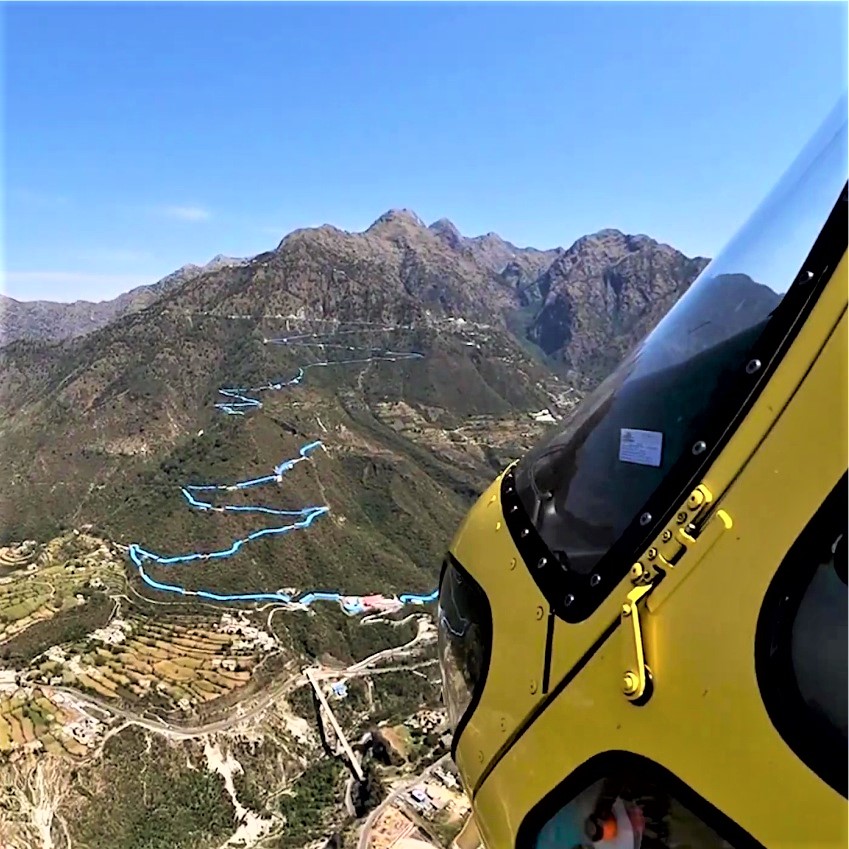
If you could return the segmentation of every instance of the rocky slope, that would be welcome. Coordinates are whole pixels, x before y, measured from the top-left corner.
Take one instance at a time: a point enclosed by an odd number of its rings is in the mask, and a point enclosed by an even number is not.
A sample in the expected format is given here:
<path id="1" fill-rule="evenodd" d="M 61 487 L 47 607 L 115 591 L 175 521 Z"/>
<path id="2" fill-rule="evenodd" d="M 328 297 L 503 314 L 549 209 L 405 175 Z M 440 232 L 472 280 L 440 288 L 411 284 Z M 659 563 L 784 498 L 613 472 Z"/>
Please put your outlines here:
<path id="1" fill-rule="evenodd" d="M 595 382 L 602 378 L 640 338 L 648 332 L 683 293 L 709 261 L 703 257 L 689 258 L 673 248 L 642 235 L 630 236 L 615 230 L 606 230 L 580 239 L 558 256 L 534 284 L 534 295 L 540 300 L 535 313 L 524 329 L 527 337 L 536 343 L 547 355 L 565 366 L 576 380 Z"/>
<path id="2" fill-rule="evenodd" d="M 0 497 L 6 538 L 43 537 L 61 524 L 96 523 L 110 538 L 164 553 L 217 550 L 269 523 L 254 514 L 215 514 L 189 510 L 179 490 L 186 483 L 232 482 L 266 474 L 310 440 L 323 439 L 327 449 L 256 500 L 286 509 L 329 503 L 332 514 L 305 533 L 253 543 L 236 568 L 224 561 L 181 568 L 181 581 L 188 586 L 248 592 L 283 586 L 335 586 L 347 591 L 427 590 L 437 576 L 440 552 L 468 503 L 504 461 L 503 446 L 494 455 L 486 445 L 459 452 L 449 435 L 437 451 L 401 420 L 389 424 L 378 415 L 389 404 L 402 402 L 447 435 L 472 416 L 528 421 L 530 413 L 551 405 L 547 374 L 500 325 L 499 310 L 510 307 L 510 293 L 492 272 L 449 250 L 411 215 L 391 212 L 362 234 L 346 234 L 329 227 L 290 233 L 277 249 L 241 265 L 208 271 L 169 290 L 143 311 L 128 314 L 85 336 L 56 345 L 21 340 L 2 349 L 0 400 L 7 414 L 0 426 L 0 466 L 8 483 Z M 215 407 L 219 387 L 256 387 L 286 381 L 311 364 L 302 384 L 263 394 L 263 410 L 245 417 L 228 417 Z M 450 317 L 472 314 L 492 321 L 463 324 Z M 419 352 L 419 359 L 397 359 L 392 352 Z M 291 344 L 266 344 L 265 340 L 292 336 Z M 170 571 L 152 569 L 155 578 L 170 580 Z"/>
<path id="3" fill-rule="evenodd" d="M 563 249 L 558 248 L 546 250 L 542 250 L 532 247 L 520 248 L 491 232 L 484 235 L 470 238 L 462 236 L 453 223 L 447 219 L 443 218 L 430 225 L 429 230 L 435 234 L 451 249 L 469 255 L 480 265 L 500 275 L 511 287 L 520 291 L 546 270 Z"/>
<path id="4" fill-rule="evenodd" d="M 534 412 L 557 407 L 567 388 L 551 369 L 566 367 L 569 382 L 581 390 L 594 381 L 661 315 L 704 265 L 650 239 L 607 231 L 580 239 L 566 251 L 523 250 L 492 236 L 466 240 L 446 220 L 427 227 L 413 212 L 392 209 L 361 234 L 326 226 L 292 232 L 273 250 L 243 262 L 192 272 L 166 286 L 144 310 L 130 311 L 88 335 L 56 344 L 19 340 L 0 351 L 0 469 L 7 484 L 0 495 L 4 534 L 10 540 L 56 532 L 58 526 L 93 522 L 112 538 L 167 553 L 223 547 L 257 527 L 255 514 L 212 514 L 189 510 L 179 491 L 185 483 L 229 482 L 265 474 L 312 439 L 323 439 L 327 450 L 269 494 L 292 508 L 329 503 L 333 518 L 317 523 L 310 533 L 257 542 L 237 571 L 224 562 L 181 569 L 187 584 L 233 590 L 328 582 L 354 592 L 388 587 L 423 590 L 434 579 L 440 551 L 469 501 L 506 460 L 522 451 L 546 425 L 526 430 Z M 257 387 L 279 381 L 281 389 L 262 394 L 263 408 L 244 417 L 228 417 L 215 407 L 219 387 Z M 304 365 L 311 366 L 298 386 L 285 384 Z M 422 354 L 418 359 L 401 359 L 391 352 Z"/>

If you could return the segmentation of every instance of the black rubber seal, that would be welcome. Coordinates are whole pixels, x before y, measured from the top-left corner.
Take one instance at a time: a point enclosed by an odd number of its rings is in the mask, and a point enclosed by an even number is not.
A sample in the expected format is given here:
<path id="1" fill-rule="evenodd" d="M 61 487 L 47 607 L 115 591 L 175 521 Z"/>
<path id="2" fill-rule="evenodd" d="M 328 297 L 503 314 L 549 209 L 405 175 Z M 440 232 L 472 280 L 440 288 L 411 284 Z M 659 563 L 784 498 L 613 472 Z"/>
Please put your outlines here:
<path id="1" fill-rule="evenodd" d="M 759 689 L 770 721 L 800 760 L 826 783 L 846 799 L 848 789 L 846 755 L 847 739 L 832 725 L 808 706 L 798 686 L 793 666 L 791 649 L 792 629 L 804 595 L 825 552 L 823 546 L 830 543 L 834 533 L 842 528 L 846 537 L 849 496 L 847 492 L 847 473 L 841 479 L 822 504 L 786 555 L 766 592 L 757 625 L 755 641 L 755 669 Z"/>
<path id="2" fill-rule="evenodd" d="M 595 756 L 581 765 L 540 801 L 536 807 L 525 817 L 517 833 L 516 849 L 532 849 L 541 830 L 555 814 L 595 782 L 605 778 L 637 773 L 660 785 L 676 800 L 736 849 L 764 849 L 763 845 L 733 820 L 707 801 L 673 773 L 648 759 L 626 751 L 610 751 Z M 573 849 L 567 845 L 562 849 Z"/>
<path id="3" fill-rule="evenodd" d="M 477 681 L 469 703 L 459 720 L 453 734 L 451 748 L 451 757 L 456 761 L 457 746 L 463 732 L 477 708 L 485 688 L 491 663 L 493 627 L 491 606 L 488 597 L 480 585 L 449 551 L 444 560 L 440 576 L 440 594 L 444 576 L 449 566 L 453 568 L 462 576 L 464 580 L 477 587 L 480 592 L 481 598 L 485 601 L 487 618 L 485 631 L 484 660 L 482 677 Z"/>
<path id="4" fill-rule="evenodd" d="M 678 506 L 691 491 L 737 429 L 770 379 L 816 303 L 847 249 L 849 222 L 847 215 L 847 188 L 845 184 L 839 197 L 806 260 L 789 289 L 773 312 L 762 333 L 741 363 L 738 378 L 726 394 L 722 407 L 711 410 L 710 423 L 698 438 L 707 446 L 701 454 L 686 453 L 671 470 L 610 550 L 603 556 L 591 574 L 583 574 L 564 568 L 537 532 L 516 491 L 513 468 L 503 475 L 500 492 L 505 523 L 527 570 L 556 615 L 565 622 L 574 623 L 586 620 L 628 573 L 635 559 L 667 525 Z M 750 374 L 745 364 L 758 359 L 762 366 Z M 651 517 L 644 526 L 640 522 L 641 514 Z"/>

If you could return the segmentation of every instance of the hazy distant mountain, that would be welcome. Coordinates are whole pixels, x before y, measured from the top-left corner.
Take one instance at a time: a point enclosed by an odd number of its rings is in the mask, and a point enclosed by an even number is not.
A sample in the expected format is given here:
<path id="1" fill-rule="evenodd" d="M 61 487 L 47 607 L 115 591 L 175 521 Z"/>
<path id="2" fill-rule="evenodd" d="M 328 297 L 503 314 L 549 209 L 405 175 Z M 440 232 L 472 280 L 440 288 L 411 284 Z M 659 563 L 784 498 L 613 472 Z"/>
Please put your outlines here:
<path id="1" fill-rule="evenodd" d="M 219 255 L 204 266 L 189 264 L 168 275 L 155 283 L 137 287 L 110 300 L 95 302 L 81 300 L 70 303 L 43 301 L 22 301 L 0 294 L 0 346 L 18 339 L 39 339 L 55 341 L 68 338 L 74 338 L 97 329 L 125 314 L 143 309 L 172 288 L 205 272 L 241 264 L 244 260 Z"/>

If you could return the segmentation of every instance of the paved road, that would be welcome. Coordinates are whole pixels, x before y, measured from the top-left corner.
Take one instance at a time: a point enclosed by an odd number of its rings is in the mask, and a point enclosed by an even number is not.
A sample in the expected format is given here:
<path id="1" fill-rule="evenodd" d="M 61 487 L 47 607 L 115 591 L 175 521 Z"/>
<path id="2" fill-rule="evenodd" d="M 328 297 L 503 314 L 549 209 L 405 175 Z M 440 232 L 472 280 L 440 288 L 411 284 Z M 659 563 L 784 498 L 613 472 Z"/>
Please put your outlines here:
<path id="1" fill-rule="evenodd" d="M 238 705 L 232 715 L 224 719 L 203 725 L 193 726 L 183 726 L 157 718 L 153 719 L 124 708 L 104 699 L 86 694 L 74 689 L 59 686 L 43 688 L 70 695 L 75 700 L 122 719 L 131 724 L 139 726 L 156 733 L 176 739 L 186 739 L 227 730 L 233 726 L 252 718 L 266 709 L 275 700 L 286 693 L 307 683 L 303 674 L 299 673 L 270 688 L 252 705 L 247 710 Z"/>
<path id="2" fill-rule="evenodd" d="M 419 774 L 409 779 L 394 789 L 380 805 L 372 811 L 361 828 L 358 844 L 358 849 L 367 849 L 373 826 L 378 818 L 393 801 L 416 784 L 425 780 L 432 771 L 446 762 L 450 759 L 450 754 L 446 754 Z"/>
<path id="3" fill-rule="evenodd" d="M 363 660 L 348 667 L 348 672 L 356 672 L 384 659 L 406 653 L 420 642 L 433 640 L 435 633 L 435 629 L 428 617 L 423 616 L 418 619 L 418 627 L 416 635 L 406 644 L 379 652 Z"/>
<path id="4" fill-rule="evenodd" d="M 271 704 L 282 696 L 308 683 L 305 669 L 271 686 L 252 701 L 237 705 L 229 717 L 203 725 L 181 725 L 158 718 L 151 718 L 122 707 L 108 700 L 80 692 L 75 689 L 59 686 L 47 688 L 70 696 L 80 702 L 153 732 L 177 739 L 187 739 L 207 734 L 225 731 L 238 724 L 253 718 L 268 708 Z M 345 669 L 338 670 L 326 667 L 314 667 L 310 671 L 314 678 L 323 680 L 328 679 L 347 678 L 399 671 L 408 671 L 434 664 L 432 660 L 414 664 L 370 669 L 373 665 L 396 656 L 404 656 L 420 642 L 427 639 L 431 632 L 426 623 L 420 622 L 419 630 L 411 641 L 395 648 L 379 652 Z"/>

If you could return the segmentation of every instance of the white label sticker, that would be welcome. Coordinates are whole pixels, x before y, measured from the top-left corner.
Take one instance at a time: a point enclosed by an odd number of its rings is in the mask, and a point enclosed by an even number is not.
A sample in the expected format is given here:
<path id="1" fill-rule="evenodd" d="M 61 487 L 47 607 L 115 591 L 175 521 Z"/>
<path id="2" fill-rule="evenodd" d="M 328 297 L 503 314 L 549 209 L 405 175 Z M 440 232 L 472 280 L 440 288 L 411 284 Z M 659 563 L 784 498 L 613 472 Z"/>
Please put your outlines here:
<path id="1" fill-rule="evenodd" d="M 659 432 L 627 428 L 620 428 L 619 461 L 657 467 L 661 466 L 661 461 L 663 434 Z"/>

